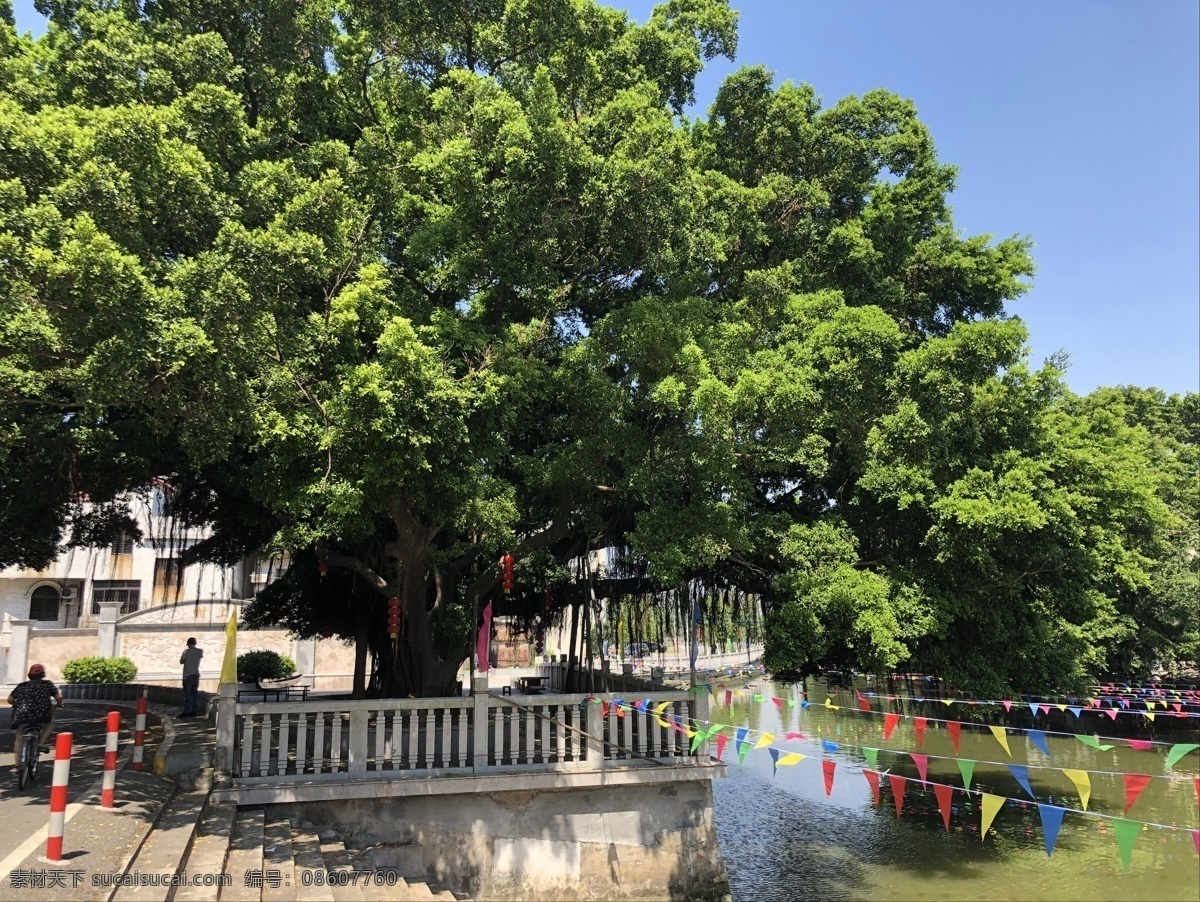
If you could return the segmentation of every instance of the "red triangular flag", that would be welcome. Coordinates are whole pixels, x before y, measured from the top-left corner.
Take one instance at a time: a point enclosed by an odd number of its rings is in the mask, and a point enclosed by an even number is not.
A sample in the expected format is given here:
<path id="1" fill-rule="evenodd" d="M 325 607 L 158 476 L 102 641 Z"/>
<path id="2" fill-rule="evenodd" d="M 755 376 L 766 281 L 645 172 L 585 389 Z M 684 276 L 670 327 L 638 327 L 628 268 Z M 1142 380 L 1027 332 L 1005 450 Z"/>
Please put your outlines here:
<path id="1" fill-rule="evenodd" d="M 1126 798 L 1125 813 L 1128 813 L 1130 809 L 1146 786 L 1150 781 L 1151 777 L 1147 775 L 1125 773 L 1124 777 Z"/>
<path id="2" fill-rule="evenodd" d="M 1200 776 L 1194 778 L 1194 784 L 1197 797 L 1198 806 L 1200 806 Z"/>
<path id="3" fill-rule="evenodd" d="M 831 794 L 834 778 L 834 774 L 836 767 L 836 762 L 831 760 L 826 759 L 822 761 L 822 767 L 824 775 L 824 783 L 827 796 Z"/>
<path id="4" fill-rule="evenodd" d="M 874 806 L 877 810 L 880 802 L 880 797 L 879 774 L 875 771 L 864 768 L 862 772 L 870 786 L 872 791 L 874 802 Z"/>
<path id="5" fill-rule="evenodd" d="M 1172 703 L 1171 706 L 1176 712 L 1182 711 L 1182 705 L 1177 703 Z"/>
<path id="6" fill-rule="evenodd" d="M 911 757 L 914 761 L 921 779 L 922 783 L 926 783 L 927 773 L 927 768 L 928 756 L 924 754 L 910 753 Z"/>
<path id="7" fill-rule="evenodd" d="M 1152 742 L 1147 740 L 1128 739 L 1124 740 L 1133 748 L 1136 750 L 1143 751 L 1149 750 L 1152 746 Z"/>
<path id="8" fill-rule="evenodd" d="M 1105 709 L 1105 713 L 1114 721 L 1118 718 L 1118 709 L 1114 708 Z"/>
<path id="9" fill-rule="evenodd" d="M 1012 702 L 1008 700 L 1001 701 L 1001 703 L 1004 707 L 1007 713 L 1011 711 Z"/>
<path id="10" fill-rule="evenodd" d="M 884 734 L 884 739 L 888 741 L 899 720 L 899 714 L 889 713 L 885 715 Z"/>
<path id="11" fill-rule="evenodd" d="M 922 717 L 914 717 L 914 727 L 916 734 L 917 742 L 920 747 L 923 747 L 923 738 L 926 725 L 927 719 Z"/>
<path id="12" fill-rule="evenodd" d="M 1051 705 L 1039 704 L 1038 709 L 1042 715 L 1048 714 L 1051 709 Z"/>
<path id="13" fill-rule="evenodd" d="M 865 697 L 859 696 L 859 709 L 866 711 L 870 711 L 872 710 L 868 701 Z"/>
<path id="14" fill-rule="evenodd" d="M 951 802 L 953 791 L 953 787 L 949 785 L 938 784 L 934 784 L 934 790 L 945 827 L 948 833 L 950 828 L 951 808 Z"/>
<path id="15" fill-rule="evenodd" d="M 1191 832 L 1192 834 L 1197 853 L 1200 854 L 1200 830 L 1192 830 Z"/>
<path id="16" fill-rule="evenodd" d="M 954 748 L 956 755 L 959 755 L 961 723 L 957 722 L 949 722 L 947 726 Z"/>
<path id="17" fill-rule="evenodd" d="M 728 738 L 724 733 L 718 733 L 716 737 L 717 751 L 717 756 L 718 760 L 722 760 L 723 750 Z"/>
<path id="18" fill-rule="evenodd" d="M 784 700 L 780 698 L 776 697 L 772 697 L 772 701 L 780 711 L 784 706 Z"/>
<path id="19" fill-rule="evenodd" d="M 902 811 L 905 788 L 907 779 L 891 773 L 889 779 L 891 790 L 896 807 L 896 812 L 898 819 Z"/>
<path id="20" fill-rule="evenodd" d="M 602 700 L 602 719 L 607 718 L 609 710 L 609 702 Z"/>

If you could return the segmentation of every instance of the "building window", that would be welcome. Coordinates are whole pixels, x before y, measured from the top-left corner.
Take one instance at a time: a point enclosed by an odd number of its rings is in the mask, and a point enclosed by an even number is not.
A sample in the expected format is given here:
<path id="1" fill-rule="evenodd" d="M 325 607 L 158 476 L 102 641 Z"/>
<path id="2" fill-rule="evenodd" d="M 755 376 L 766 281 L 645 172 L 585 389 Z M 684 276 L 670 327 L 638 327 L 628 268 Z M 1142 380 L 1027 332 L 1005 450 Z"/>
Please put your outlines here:
<path id="1" fill-rule="evenodd" d="M 141 581 L 135 580 L 96 580 L 93 584 L 93 595 L 92 614 L 97 616 L 100 612 L 100 603 L 105 602 L 120 602 L 122 606 L 119 613 L 123 615 L 139 610 L 140 604 Z"/>
<path id="2" fill-rule="evenodd" d="M 59 618 L 60 594 L 58 590 L 50 586 L 41 586 L 34 590 L 31 596 L 29 618 L 33 620 L 57 622 Z"/>
<path id="3" fill-rule="evenodd" d="M 120 533 L 112 545 L 112 553 L 115 555 L 132 555 L 134 547 L 134 540 L 132 536 L 125 533 Z"/>
<path id="4" fill-rule="evenodd" d="M 177 559 L 171 558 L 156 558 L 154 573 L 154 588 L 176 588 L 182 586 L 182 570 Z"/>

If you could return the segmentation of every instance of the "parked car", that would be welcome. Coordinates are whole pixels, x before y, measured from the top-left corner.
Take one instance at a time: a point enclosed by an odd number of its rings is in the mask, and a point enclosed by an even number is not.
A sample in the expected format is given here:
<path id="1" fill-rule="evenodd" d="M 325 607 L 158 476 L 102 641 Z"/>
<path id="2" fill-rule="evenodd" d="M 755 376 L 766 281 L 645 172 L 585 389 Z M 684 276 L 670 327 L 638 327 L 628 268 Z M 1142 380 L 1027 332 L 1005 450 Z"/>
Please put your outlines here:
<path id="1" fill-rule="evenodd" d="M 642 642 L 640 643 L 632 643 L 625 646 L 624 655 L 627 658 L 641 658 L 649 655 L 651 650 L 648 643 Z"/>

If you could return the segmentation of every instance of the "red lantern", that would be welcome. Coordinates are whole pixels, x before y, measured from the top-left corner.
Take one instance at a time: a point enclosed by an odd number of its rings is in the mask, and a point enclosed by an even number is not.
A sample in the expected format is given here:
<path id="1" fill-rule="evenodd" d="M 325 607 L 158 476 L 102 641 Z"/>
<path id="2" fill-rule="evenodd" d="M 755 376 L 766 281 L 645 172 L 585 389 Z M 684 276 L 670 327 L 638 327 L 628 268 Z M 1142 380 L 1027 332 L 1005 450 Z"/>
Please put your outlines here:
<path id="1" fill-rule="evenodd" d="M 400 611 L 399 599 L 395 596 L 388 599 L 388 609 L 387 632 L 392 639 L 396 639 L 399 633 L 401 616 Z"/>
<path id="2" fill-rule="evenodd" d="M 511 553 L 507 553 L 501 558 L 502 576 L 502 588 L 505 594 L 510 594 L 515 585 L 514 571 L 515 563 L 515 559 Z"/>
<path id="3" fill-rule="evenodd" d="M 330 569 L 328 564 L 323 560 L 318 562 L 318 569 L 320 577 L 323 579 Z"/>

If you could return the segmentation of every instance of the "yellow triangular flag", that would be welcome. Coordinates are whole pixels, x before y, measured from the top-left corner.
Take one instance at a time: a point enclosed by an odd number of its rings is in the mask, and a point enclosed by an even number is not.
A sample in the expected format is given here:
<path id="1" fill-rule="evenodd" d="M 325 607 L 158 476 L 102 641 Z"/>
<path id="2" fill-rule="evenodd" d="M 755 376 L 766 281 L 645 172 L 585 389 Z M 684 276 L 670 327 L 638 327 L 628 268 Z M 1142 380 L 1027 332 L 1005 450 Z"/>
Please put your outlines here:
<path id="1" fill-rule="evenodd" d="M 1087 810 L 1088 802 L 1090 798 L 1090 778 L 1087 771 L 1081 770 L 1063 769 L 1062 771 L 1075 785 L 1079 793 L 1083 810 Z"/>
<path id="2" fill-rule="evenodd" d="M 771 733 L 763 733 L 754 748 L 755 749 L 761 748 L 769 745 L 775 740 L 775 734 Z"/>
<path id="3" fill-rule="evenodd" d="M 237 609 L 232 609 L 225 631 L 226 645 L 220 677 L 219 684 L 234 684 L 238 683 L 236 664 L 237 654 L 236 648 L 237 626 Z"/>
<path id="4" fill-rule="evenodd" d="M 657 705 L 655 708 L 656 713 L 660 715 L 662 714 L 670 703 L 668 700 L 667 702 L 663 702 Z"/>
<path id="5" fill-rule="evenodd" d="M 826 697 L 824 705 L 825 707 L 834 710 L 839 710 L 840 706 L 833 705 L 830 698 Z"/>
<path id="6" fill-rule="evenodd" d="M 660 726 L 666 729 L 670 729 L 672 725 L 661 717 L 657 717 L 658 722 Z"/>
<path id="7" fill-rule="evenodd" d="M 1067 705 L 1063 704 L 1058 704 L 1060 705 L 1056 705 L 1056 706 L 1060 712 L 1065 712 L 1067 708 Z"/>
<path id="8" fill-rule="evenodd" d="M 946 706 L 950 706 L 955 703 L 956 699 L 951 699 L 947 698 L 949 699 L 944 699 L 943 701 Z"/>
<path id="9" fill-rule="evenodd" d="M 1152 711 L 1148 711 L 1144 713 L 1146 718 L 1153 722 L 1156 715 Z"/>
<path id="10" fill-rule="evenodd" d="M 989 728 L 1006 753 L 1011 757 L 1011 752 L 1008 745 L 1006 731 L 1004 727 L 991 725 Z"/>
<path id="11" fill-rule="evenodd" d="M 1005 797 L 998 796 L 987 793 L 982 793 L 982 818 L 981 841 L 985 836 L 995 816 L 1005 801 Z"/>
<path id="12" fill-rule="evenodd" d="M 780 757 L 777 762 L 777 766 L 783 766 L 792 765 L 797 763 L 806 757 L 802 754 L 791 752 Z"/>
<path id="13" fill-rule="evenodd" d="M 686 729 L 686 735 L 690 738 L 695 736 L 697 731 L 689 725 Z"/>

